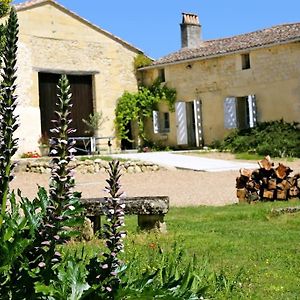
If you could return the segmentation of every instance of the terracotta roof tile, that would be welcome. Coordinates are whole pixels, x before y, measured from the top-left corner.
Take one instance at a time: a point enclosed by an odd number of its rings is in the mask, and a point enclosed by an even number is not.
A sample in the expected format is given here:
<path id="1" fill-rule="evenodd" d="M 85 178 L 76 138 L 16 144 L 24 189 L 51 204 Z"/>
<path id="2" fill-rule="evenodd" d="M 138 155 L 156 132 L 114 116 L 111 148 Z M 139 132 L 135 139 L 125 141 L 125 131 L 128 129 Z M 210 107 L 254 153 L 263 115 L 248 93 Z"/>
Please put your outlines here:
<path id="1" fill-rule="evenodd" d="M 300 41 L 300 23 L 296 23 L 292 24 L 288 24 L 280 25 L 269 28 L 231 37 L 213 40 L 204 41 L 199 48 L 183 48 L 176 52 L 163 57 L 155 61 L 150 67 L 160 65 L 179 62 L 192 59 L 214 57 L 239 51 L 248 50 L 259 47 L 265 47 L 269 45 L 285 43 L 295 41 Z"/>

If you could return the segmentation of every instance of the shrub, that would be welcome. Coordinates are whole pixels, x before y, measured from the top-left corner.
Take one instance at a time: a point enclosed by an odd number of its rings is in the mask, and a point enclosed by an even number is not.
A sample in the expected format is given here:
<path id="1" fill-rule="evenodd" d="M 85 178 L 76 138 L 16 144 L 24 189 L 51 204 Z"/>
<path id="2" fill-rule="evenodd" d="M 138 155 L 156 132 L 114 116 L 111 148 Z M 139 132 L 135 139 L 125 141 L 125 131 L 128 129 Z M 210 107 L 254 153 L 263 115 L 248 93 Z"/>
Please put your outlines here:
<path id="1" fill-rule="evenodd" d="M 219 146 L 219 150 L 228 150 L 234 153 L 239 153 L 243 152 L 254 153 L 260 155 L 270 155 L 274 157 L 300 157 L 300 131 L 297 123 L 289 123 L 282 120 L 275 121 L 259 123 L 256 127 L 242 130 L 237 130 L 228 135 L 221 143 Z"/>

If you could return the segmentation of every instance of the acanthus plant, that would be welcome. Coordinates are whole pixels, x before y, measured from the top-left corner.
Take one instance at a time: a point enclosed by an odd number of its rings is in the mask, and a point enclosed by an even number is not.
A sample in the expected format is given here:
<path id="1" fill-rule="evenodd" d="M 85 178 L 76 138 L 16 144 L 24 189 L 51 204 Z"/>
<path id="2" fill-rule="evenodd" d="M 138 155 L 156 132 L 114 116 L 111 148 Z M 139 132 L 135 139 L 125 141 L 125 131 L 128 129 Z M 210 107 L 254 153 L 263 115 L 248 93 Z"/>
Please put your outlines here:
<path id="1" fill-rule="evenodd" d="M 17 96 L 15 95 L 16 85 L 16 70 L 17 54 L 18 28 L 18 24 L 17 15 L 14 9 L 11 9 L 10 14 L 6 28 L 6 44 L 3 52 L 2 59 L 3 68 L 1 73 L 2 81 L 0 85 L 1 90 L 0 99 L 0 200 L 1 204 L 0 227 L 2 226 L 3 220 L 6 214 L 7 206 L 10 194 L 9 189 L 9 183 L 13 178 L 12 173 L 14 166 L 12 162 L 12 156 L 16 153 L 18 145 L 18 139 L 13 136 L 19 126 L 17 117 L 14 113 L 17 103 Z"/>
<path id="2" fill-rule="evenodd" d="M 125 203 L 121 189 L 120 181 L 121 173 L 121 169 L 119 161 L 113 160 L 115 161 L 110 162 L 108 172 L 110 177 L 106 180 L 108 184 L 106 190 L 110 196 L 105 198 L 105 212 L 107 223 L 103 225 L 103 230 L 102 234 L 105 239 L 106 247 L 108 251 L 103 254 L 104 260 L 100 261 L 96 257 L 91 260 L 88 266 L 89 274 L 87 280 L 92 287 L 88 292 L 90 299 L 96 299 L 90 297 L 99 297 L 100 295 L 106 299 L 114 299 L 114 296 L 117 292 L 120 284 L 120 280 L 118 274 L 122 268 L 122 262 L 119 260 L 118 255 L 124 248 L 123 239 L 126 233 L 120 229 L 125 225 L 124 220 L 124 215 Z"/>
<path id="3" fill-rule="evenodd" d="M 80 225 L 84 222 L 81 215 L 82 209 L 80 199 L 80 194 L 73 191 L 75 184 L 72 167 L 68 165 L 74 158 L 74 147 L 75 141 L 69 139 L 69 135 L 76 131 L 70 127 L 71 119 L 71 97 L 70 86 L 66 75 L 62 75 L 58 84 L 58 98 L 56 115 L 57 119 L 52 121 L 55 126 L 51 131 L 55 136 L 51 138 L 51 145 L 52 149 L 50 154 L 55 155 L 52 160 L 51 165 L 51 173 L 49 194 L 49 203 L 46 208 L 46 212 L 38 230 L 38 234 L 35 241 L 35 246 L 31 248 L 31 253 L 30 267 L 36 271 L 42 277 L 45 284 L 49 284 L 51 279 L 55 276 L 54 266 L 60 262 L 62 256 L 57 247 L 60 244 L 64 244 L 74 232 L 70 229 L 76 225 Z"/>
<path id="4" fill-rule="evenodd" d="M 13 135 L 18 127 L 15 111 L 17 99 L 15 93 L 17 40 L 18 28 L 17 16 L 15 11 L 12 7 L 10 14 L 7 27 L 6 47 L 4 51 L 0 106 L 0 199 L 1 203 L 0 236 L 0 294 L 3 299 L 49 299 L 53 296 L 50 287 L 59 281 L 64 266 L 69 266 L 68 258 L 64 258 L 57 246 L 66 242 L 71 234 L 70 227 L 81 223 L 81 207 L 78 193 L 73 193 L 74 179 L 69 163 L 74 159 L 74 142 L 67 137 L 75 131 L 69 127 L 70 123 L 71 96 L 69 83 L 65 75 L 59 80 L 59 98 L 57 112 L 58 119 L 53 130 L 55 137 L 51 140 L 52 154 L 57 156 L 52 159 L 52 168 L 50 184 L 50 197 L 44 188 L 39 188 L 38 197 L 32 201 L 22 196 L 19 190 L 20 202 L 16 201 L 14 193 L 9 191 L 9 184 L 12 179 L 13 164 L 12 157 L 17 152 L 17 140 Z M 107 295 L 107 299 L 112 298 L 119 284 L 118 272 L 122 263 L 117 258 L 118 253 L 123 249 L 122 239 L 125 233 L 119 230 L 124 223 L 124 204 L 118 199 L 121 195 L 119 182 L 120 174 L 119 163 L 115 162 L 111 164 L 110 179 L 108 179 L 108 188 L 111 197 L 107 199 L 107 213 L 108 223 L 105 227 L 104 234 L 107 240 L 107 252 L 104 256 L 104 261 L 95 265 L 95 271 L 90 271 L 88 282 L 81 291 L 81 295 L 85 291 L 89 294 L 101 292 Z M 71 257 L 70 262 L 84 263 Z M 74 288 L 64 286 L 64 294 L 69 290 Z M 94 264 L 91 260 L 88 270 Z"/>

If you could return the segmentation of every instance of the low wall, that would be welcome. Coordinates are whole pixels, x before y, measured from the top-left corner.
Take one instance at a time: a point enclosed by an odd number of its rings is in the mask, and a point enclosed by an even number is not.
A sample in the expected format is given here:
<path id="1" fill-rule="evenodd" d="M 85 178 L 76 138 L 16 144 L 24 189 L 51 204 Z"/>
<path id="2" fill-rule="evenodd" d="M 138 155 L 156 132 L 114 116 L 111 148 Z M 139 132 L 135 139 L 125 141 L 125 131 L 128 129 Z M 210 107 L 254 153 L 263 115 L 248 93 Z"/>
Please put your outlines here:
<path id="1" fill-rule="evenodd" d="M 22 159 L 16 162 L 17 163 L 16 172 L 21 172 L 46 173 L 50 173 L 50 160 L 41 158 L 42 159 Z M 108 162 L 100 159 L 94 160 L 86 160 L 84 161 L 76 160 L 70 163 L 70 166 L 75 167 L 75 171 L 83 174 L 92 173 L 106 172 L 108 168 L 109 164 Z M 126 173 L 132 173 L 151 172 L 159 170 L 163 168 L 155 164 L 149 162 L 133 161 L 126 161 L 124 162 L 120 162 L 120 164 Z"/>

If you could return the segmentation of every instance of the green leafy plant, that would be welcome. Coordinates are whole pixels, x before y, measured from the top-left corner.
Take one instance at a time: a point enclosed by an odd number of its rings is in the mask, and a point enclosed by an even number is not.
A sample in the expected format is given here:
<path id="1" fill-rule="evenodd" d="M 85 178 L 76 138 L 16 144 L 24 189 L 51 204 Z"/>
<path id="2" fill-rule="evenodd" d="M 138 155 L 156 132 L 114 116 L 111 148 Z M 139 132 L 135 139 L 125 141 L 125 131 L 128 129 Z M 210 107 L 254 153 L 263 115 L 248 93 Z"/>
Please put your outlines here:
<path id="1" fill-rule="evenodd" d="M 99 132 L 102 128 L 104 123 L 109 120 L 108 118 L 103 116 L 103 112 L 102 111 L 100 112 L 96 112 L 92 114 L 89 115 L 88 119 L 82 119 L 83 123 L 87 126 L 87 130 L 85 132 L 92 135 L 98 130 Z"/>
<path id="2" fill-rule="evenodd" d="M 245 152 L 254 153 L 260 155 L 269 155 L 273 157 L 300 157 L 300 131 L 297 126 L 297 123 L 289 123 L 282 120 L 265 122 L 259 124 L 255 127 L 244 130 L 237 130 L 228 135 L 219 146 L 219 149 L 224 150 L 228 150 L 235 153 Z"/>
<path id="3" fill-rule="evenodd" d="M 15 95 L 16 83 L 16 73 L 17 52 L 18 30 L 18 24 L 17 15 L 14 9 L 11 9 L 10 15 L 8 20 L 6 32 L 6 45 L 3 54 L 3 70 L 1 74 L 2 80 L 0 87 L 1 89 L 0 116 L 1 114 L 0 123 L 0 136 L 1 138 L 0 145 L 0 205 L 1 203 L 0 228 L 2 224 L 4 216 L 6 213 L 6 208 L 9 195 L 9 183 L 13 178 L 12 173 L 14 166 L 11 159 L 14 154 L 16 153 L 18 140 L 13 135 L 18 127 L 17 117 L 14 113 L 17 103 L 16 104 L 17 98 Z"/>
<path id="4" fill-rule="evenodd" d="M 152 60 L 148 57 L 143 54 L 139 54 L 135 57 L 134 62 L 134 67 L 136 71 L 139 68 L 149 66 L 152 62 Z"/>
<path id="5" fill-rule="evenodd" d="M 120 189 L 121 188 L 120 183 L 121 172 L 120 163 L 115 160 L 109 163 L 109 178 L 106 180 L 109 185 L 105 188 L 111 197 L 106 198 L 105 208 L 105 212 L 107 223 L 103 225 L 103 236 L 106 242 L 106 252 L 103 253 L 104 260 L 98 257 L 92 258 L 90 263 L 87 267 L 89 271 L 88 281 L 92 288 L 87 294 L 89 295 L 90 299 L 95 299 L 95 297 L 104 297 L 104 299 L 115 299 L 115 295 L 119 288 L 120 280 L 118 274 L 122 266 L 122 264 L 117 255 L 124 249 L 123 240 L 126 234 L 121 229 L 124 225 L 124 210 L 125 206 L 124 201 L 120 198 L 123 193 Z"/>
<path id="6" fill-rule="evenodd" d="M 161 101 L 166 101 L 169 105 L 170 110 L 174 110 L 174 107 L 176 99 L 176 93 L 175 89 L 169 88 L 166 85 L 162 86 L 160 81 L 156 80 L 151 87 L 140 87 L 138 93 L 133 93 L 125 92 L 122 96 L 118 101 L 115 113 L 116 114 L 115 123 L 118 136 L 121 139 L 128 139 L 128 126 L 131 122 L 135 122 L 137 125 L 139 138 L 143 141 L 147 140 L 145 129 L 145 124 L 146 118 L 152 117 L 152 111 L 157 109 L 158 103 Z"/>
<path id="7" fill-rule="evenodd" d="M 51 153 L 57 155 L 52 160 L 51 169 L 49 205 L 47 206 L 45 215 L 40 225 L 38 233 L 35 238 L 34 246 L 31 250 L 30 256 L 35 258 L 30 268 L 36 269 L 47 285 L 55 275 L 54 266 L 60 262 L 61 254 L 57 247 L 60 244 L 65 243 L 72 232 L 69 228 L 83 222 L 80 216 L 81 209 L 79 200 L 80 194 L 72 192 L 75 183 L 71 168 L 67 166 L 73 159 L 75 150 L 73 141 L 68 140 L 68 135 L 74 132 L 74 129 L 68 127 L 71 122 L 70 117 L 71 99 L 70 86 L 66 76 L 64 74 L 59 81 L 58 86 L 59 90 L 56 115 L 58 119 L 53 121 L 55 127 L 50 131 L 56 136 L 51 138 L 51 144 L 52 148 Z"/>
<path id="8" fill-rule="evenodd" d="M 196 270 L 196 258 L 187 259 L 182 248 L 181 250 L 175 242 L 170 251 L 166 251 L 159 246 L 154 244 L 150 248 L 151 253 L 143 262 L 147 267 L 140 266 L 142 258 L 135 255 L 127 265 L 126 273 L 124 275 L 122 287 L 118 292 L 118 299 L 150 299 L 154 298 L 167 299 L 199 299 L 204 296 L 208 286 L 204 279 L 204 274 L 207 270 Z M 145 269 L 141 274 L 140 269 Z"/>

